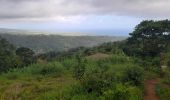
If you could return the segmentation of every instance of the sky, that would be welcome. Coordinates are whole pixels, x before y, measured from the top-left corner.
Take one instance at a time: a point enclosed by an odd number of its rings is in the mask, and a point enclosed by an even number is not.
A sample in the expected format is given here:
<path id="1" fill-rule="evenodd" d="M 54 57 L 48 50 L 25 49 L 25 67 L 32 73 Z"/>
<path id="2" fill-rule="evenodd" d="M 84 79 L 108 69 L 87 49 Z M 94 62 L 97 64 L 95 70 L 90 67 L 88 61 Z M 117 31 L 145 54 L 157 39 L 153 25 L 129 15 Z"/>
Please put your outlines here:
<path id="1" fill-rule="evenodd" d="M 110 35 L 123 36 L 127 36 L 129 32 L 132 32 L 135 26 L 143 20 L 151 20 L 151 19 L 155 20 L 170 19 L 170 0 L 0 0 L 0 28 L 19 29 L 31 30 L 38 31 L 56 32 L 60 32 L 64 34 L 64 32 L 68 32 L 70 35 L 74 32 L 80 33 L 85 33 L 91 35 L 93 34 L 98 35 Z"/>

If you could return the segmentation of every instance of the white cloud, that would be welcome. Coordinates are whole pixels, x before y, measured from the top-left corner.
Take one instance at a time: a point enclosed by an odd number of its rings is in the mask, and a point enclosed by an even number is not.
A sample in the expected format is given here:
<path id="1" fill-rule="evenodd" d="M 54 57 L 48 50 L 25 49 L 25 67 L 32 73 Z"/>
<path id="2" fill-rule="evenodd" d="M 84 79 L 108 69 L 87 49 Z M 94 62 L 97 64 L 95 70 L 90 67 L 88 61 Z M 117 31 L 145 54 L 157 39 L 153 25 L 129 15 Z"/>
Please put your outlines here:
<path id="1" fill-rule="evenodd" d="M 66 22 L 78 22 L 78 20 L 82 20 L 85 19 L 81 16 L 92 15 L 122 15 L 138 17 L 153 18 L 157 17 L 158 18 L 170 18 L 170 8 L 169 3 L 170 5 L 170 0 L 119 0 L 0 0 L 0 21 L 29 21 L 43 21 L 50 20 Z"/>

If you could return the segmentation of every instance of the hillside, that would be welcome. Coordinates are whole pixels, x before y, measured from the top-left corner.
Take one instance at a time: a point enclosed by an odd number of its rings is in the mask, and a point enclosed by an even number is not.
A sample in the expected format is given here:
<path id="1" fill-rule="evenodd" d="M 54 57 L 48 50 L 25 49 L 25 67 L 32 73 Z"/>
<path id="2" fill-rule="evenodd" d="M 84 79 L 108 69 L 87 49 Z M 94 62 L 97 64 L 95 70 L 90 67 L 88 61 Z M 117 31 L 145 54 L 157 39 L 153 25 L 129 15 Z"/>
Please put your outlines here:
<path id="1" fill-rule="evenodd" d="M 91 47 L 85 48 L 81 47 L 72 49 L 67 51 L 59 52 L 51 52 L 43 54 L 37 55 L 34 54 L 33 51 L 28 48 L 19 48 L 17 49 L 6 40 L 0 37 L 0 96 L 1 100 L 170 100 L 170 37 L 170 21 L 166 20 L 161 21 L 142 21 L 135 29 L 131 34 L 129 38 L 124 41 L 118 41 L 114 42 L 104 43 L 98 46 Z M 32 35 L 18 35 L 16 36 L 29 37 L 34 36 Z M 51 41 L 55 36 L 49 35 Z M 49 36 L 47 35 L 35 35 L 35 37 L 40 36 Z M 31 43 L 35 43 L 38 41 L 29 40 L 33 42 Z M 61 36 L 56 36 L 60 39 L 63 37 Z M 78 38 L 72 38 L 73 40 Z M 87 39 L 91 39 L 89 36 Z M 46 38 L 43 38 L 45 42 Z M 167 33 L 167 29 L 169 30 Z"/>
<path id="2" fill-rule="evenodd" d="M 52 35 L 35 34 L 31 33 L 29 35 L 27 30 L 26 32 L 28 33 L 26 35 L 20 34 L 25 31 L 23 31 L 13 30 L 15 31 L 2 29 L 0 31 L 1 38 L 2 37 L 6 39 L 11 43 L 18 47 L 27 47 L 34 50 L 36 53 L 40 53 L 52 51 L 67 51 L 69 49 L 78 47 L 82 46 L 87 47 L 91 47 L 93 46 L 98 45 L 105 42 L 116 41 L 123 40 L 127 37 L 118 37 L 100 36 L 70 36 Z"/>

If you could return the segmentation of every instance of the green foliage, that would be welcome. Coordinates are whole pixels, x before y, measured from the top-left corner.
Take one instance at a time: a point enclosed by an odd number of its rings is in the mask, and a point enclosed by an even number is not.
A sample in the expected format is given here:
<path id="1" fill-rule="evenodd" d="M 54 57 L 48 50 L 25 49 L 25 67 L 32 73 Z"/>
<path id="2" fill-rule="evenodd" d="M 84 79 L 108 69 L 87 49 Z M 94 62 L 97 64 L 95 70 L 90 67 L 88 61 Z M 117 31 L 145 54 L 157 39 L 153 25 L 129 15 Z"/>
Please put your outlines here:
<path id="1" fill-rule="evenodd" d="M 63 65 L 58 62 L 53 62 L 55 63 L 49 63 L 48 65 L 44 65 L 40 72 L 42 75 L 47 75 L 52 74 L 56 73 L 54 74 L 59 74 L 63 72 L 64 71 L 64 67 L 62 66 Z"/>
<path id="2" fill-rule="evenodd" d="M 119 41 L 115 42 L 112 42 L 104 43 L 100 45 L 93 48 L 92 50 L 95 50 L 97 52 L 106 53 L 119 54 L 124 54 L 121 48 L 121 45 L 125 42 L 123 41 L 119 42 Z"/>
<path id="3" fill-rule="evenodd" d="M 7 73 L 2 74 L 2 76 L 7 77 L 5 78 L 9 79 L 24 78 L 25 77 L 29 78 L 30 77 L 33 75 L 37 76 L 40 75 L 44 76 L 53 75 L 57 76 L 61 75 L 64 71 L 64 68 L 61 63 L 57 62 L 52 62 L 45 65 L 43 64 L 33 64 L 23 68 L 12 69 Z"/>
<path id="4" fill-rule="evenodd" d="M 163 86 L 159 84 L 158 86 L 157 84 L 156 91 L 157 95 L 159 96 L 160 100 L 170 100 L 170 89 Z"/>
<path id="5" fill-rule="evenodd" d="M 81 81 L 83 78 L 85 70 L 85 60 L 83 59 L 78 55 L 77 58 L 77 62 L 78 62 L 74 69 L 73 74 L 74 72 L 74 76 L 76 79 Z"/>
<path id="6" fill-rule="evenodd" d="M 160 58 L 158 57 L 153 57 L 155 58 L 151 57 L 147 57 L 142 59 L 138 57 L 135 57 L 134 59 L 134 63 L 135 63 L 146 70 L 146 71 L 153 72 L 159 74 L 161 73 L 161 69 Z"/>
<path id="7" fill-rule="evenodd" d="M 81 82 L 82 87 L 84 87 L 87 92 L 91 94 L 92 93 L 97 93 L 97 95 L 101 95 L 100 99 L 101 98 L 106 98 L 106 100 L 108 99 L 109 98 L 118 98 L 115 100 L 122 100 L 125 98 L 130 97 L 128 98 L 133 98 L 132 93 L 133 95 L 133 91 L 132 91 L 125 89 L 125 88 L 129 87 L 124 85 L 126 83 L 128 83 L 128 85 L 137 86 L 141 86 L 143 82 L 143 69 L 139 67 L 131 67 L 129 66 L 134 66 L 133 61 L 131 61 L 131 59 L 124 56 L 118 55 L 120 56 L 113 55 L 112 57 L 107 59 L 96 61 L 87 60 L 86 64 L 86 70 L 85 70 L 83 79 Z M 141 97 L 133 97 L 136 98 L 133 100 L 140 100 Z M 142 91 L 141 93 L 140 88 L 138 93 L 141 95 Z M 118 84 L 121 83 L 120 85 Z M 138 89 L 137 87 L 136 89 Z M 128 92 L 130 91 L 130 93 Z M 108 95 L 108 98 L 107 97 Z M 136 99 L 137 98 L 139 99 Z"/>
<path id="8" fill-rule="evenodd" d="M 142 85 L 144 78 L 143 74 L 144 76 L 144 70 L 140 67 L 127 67 L 127 69 L 126 69 L 124 74 L 123 81 L 129 83 L 127 84 L 131 84 L 137 86 Z"/>
<path id="9" fill-rule="evenodd" d="M 161 73 L 161 65 L 166 63 L 169 67 L 169 53 L 166 54 L 166 60 L 159 57 L 162 52 L 166 53 L 168 50 L 170 23 L 167 19 L 163 21 L 144 21 L 137 25 L 134 32 L 130 33 L 131 37 L 125 41 L 105 43 L 91 48 L 85 48 L 83 47 L 75 48 L 72 47 L 85 46 L 92 46 L 98 43 L 103 43 L 100 41 L 105 41 L 106 37 L 99 37 L 103 40 L 101 40 L 97 37 L 79 37 L 80 39 L 74 37 L 50 36 L 35 36 L 40 44 L 30 45 L 26 45 L 26 47 L 34 48 L 36 53 L 55 50 L 57 51 L 64 50 L 63 52 L 51 52 L 36 56 L 39 58 L 48 60 L 44 63 L 31 64 L 35 61 L 34 56 L 34 52 L 30 49 L 21 47 L 16 50 L 17 57 L 15 54 L 15 50 L 11 48 L 9 42 L 0 41 L 0 56 L 0 64 L 7 67 L 0 67 L 1 70 L 5 70 L 7 71 L 0 76 L 0 97 L 7 99 L 11 98 L 29 100 L 33 99 L 40 100 L 108 100 L 142 100 L 143 94 L 144 72 L 144 68 L 149 73 L 154 72 Z M 157 92 L 161 98 L 168 98 L 169 90 L 161 86 L 158 85 Z M 170 76 L 168 68 L 164 72 L 164 76 L 162 80 L 163 84 L 169 85 L 170 83 L 169 74 Z M 89 57 L 97 53 L 104 53 L 107 57 L 101 57 L 101 59 L 90 59 Z M 24 36 L 24 38 L 29 37 L 35 44 L 35 40 L 30 36 Z M 25 66 L 17 67 L 22 64 Z M 65 42 L 56 42 L 57 41 L 64 41 Z M 10 55 L 6 55 L 9 51 Z M 31 41 L 27 44 L 33 43 Z M 68 48 L 74 48 L 72 49 L 68 50 Z M 39 45 L 42 51 L 38 51 L 40 50 Z M 45 47 L 44 44 L 48 44 Z M 95 55 L 96 58 L 99 56 Z M 17 87 L 17 92 L 15 91 Z M 85 40 L 89 40 L 88 42 Z M 9 71 L 6 70 L 11 69 Z"/>
<path id="10" fill-rule="evenodd" d="M 111 87 L 111 88 L 107 90 L 103 93 L 103 98 L 104 96 L 105 100 L 142 100 L 142 91 L 138 88 L 136 87 L 126 86 L 122 84 L 117 84 Z"/>
<path id="11" fill-rule="evenodd" d="M 170 52 L 166 53 L 166 62 L 168 67 L 170 67 Z"/>
<path id="12" fill-rule="evenodd" d="M 167 61 L 167 66 L 170 66 L 170 60 Z"/>
<path id="13" fill-rule="evenodd" d="M 69 36 L 51 35 L 32 35 L 23 35 L 23 32 L 21 33 L 22 35 L 18 34 L 16 35 L 12 33 L 12 34 L 8 32 L 2 32 L 5 33 L 9 33 L 7 34 L 1 34 L 2 37 L 6 39 L 11 43 L 12 43 L 18 47 L 26 47 L 31 49 L 34 50 L 35 53 L 44 53 L 54 51 L 58 52 L 61 51 L 66 51 L 70 49 L 75 48 L 82 46 L 85 47 L 89 47 L 96 46 L 96 45 L 104 43 L 104 42 L 117 41 L 126 39 L 126 37 L 117 37 L 99 36 Z"/>
<path id="14" fill-rule="evenodd" d="M 162 82 L 165 84 L 170 85 L 170 69 L 169 68 L 165 68 L 163 71 L 163 75 Z"/>
<path id="15" fill-rule="evenodd" d="M 18 55 L 21 59 L 23 63 L 22 67 L 23 66 L 26 66 L 35 62 L 34 52 L 30 49 L 29 48 L 21 47 L 16 50 L 16 55 Z"/>
<path id="16" fill-rule="evenodd" d="M 152 59 L 152 66 L 156 67 L 160 67 L 161 66 L 161 62 L 160 57 L 156 57 Z"/>
<path id="17" fill-rule="evenodd" d="M 69 58 L 62 60 L 62 63 L 64 67 L 68 70 L 72 70 L 72 69 L 76 67 L 74 66 L 76 66 L 78 62 L 77 63 L 77 59 L 73 58 L 71 58 L 67 59 Z"/>
<path id="18" fill-rule="evenodd" d="M 17 96 L 22 99 L 26 100 L 30 99 L 43 100 L 59 99 L 70 100 L 106 100 L 110 99 L 121 100 L 141 100 L 142 92 L 138 85 L 140 83 L 142 83 L 139 77 L 140 77 L 142 69 L 137 67 L 130 67 L 135 65 L 132 59 L 124 55 L 113 55 L 109 58 L 98 60 L 91 60 L 89 59 L 85 60 L 84 57 L 78 56 L 75 58 L 67 58 L 59 61 L 55 61 L 44 64 L 33 64 L 23 68 L 12 69 L 10 72 L 5 73 L 0 76 L 0 81 L 7 82 L 9 81 L 9 84 L 12 84 L 17 81 L 22 84 L 18 92 Z M 7 99 L 17 95 L 11 92 L 11 96 Z M 76 81 L 72 76 L 73 75 L 77 75 Z M 122 80 L 126 78 L 125 77 L 129 79 L 125 82 Z M 138 76 L 137 79 L 132 76 L 134 75 Z M 0 90 L 0 94 L 5 92 Z M 124 84 L 126 83 L 135 83 L 133 84 Z M 135 74 L 128 74 L 131 72 Z M 6 84 L 8 83 L 3 83 Z M 0 89 L 1 90 L 1 85 Z M 6 95 L 8 94 L 3 94 Z"/>
<path id="19" fill-rule="evenodd" d="M 9 44 L 9 42 L 4 39 L 0 37 L 0 74 L 2 72 L 6 72 L 7 71 L 11 68 L 16 68 L 20 63 L 19 59 L 18 58 L 15 54 L 15 52 L 14 54 L 15 49 L 13 45 Z"/>
<path id="20" fill-rule="evenodd" d="M 111 84 L 110 76 L 107 76 L 107 73 L 104 72 L 105 69 L 96 68 L 92 70 L 92 71 L 84 73 L 86 74 L 84 78 L 83 83 L 82 82 L 83 87 L 85 87 L 89 93 L 93 92 L 94 91 L 100 93 L 102 89 L 102 88 L 106 88 L 107 86 Z"/>
<path id="21" fill-rule="evenodd" d="M 122 64 L 131 62 L 133 60 L 131 58 L 124 55 L 119 55 L 113 54 L 111 58 L 107 59 L 106 60 L 107 63 L 109 61 L 110 63 L 115 64 Z M 107 61 L 107 60 L 108 60 L 108 61 Z"/>
<path id="22" fill-rule="evenodd" d="M 136 87 L 134 87 L 130 86 L 129 88 L 128 86 L 129 99 L 130 100 L 143 100 L 143 92 L 140 88 Z"/>
<path id="23" fill-rule="evenodd" d="M 126 46 L 124 49 L 125 52 L 130 55 L 142 56 L 143 57 L 149 56 L 154 57 L 167 50 L 167 47 L 170 41 L 169 42 L 170 33 L 169 35 L 170 29 L 170 21 L 168 20 L 155 21 L 151 20 L 145 20 L 147 21 L 143 21 L 138 25 L 136 26 L 134 31 L 131 34 L 130 32 L 131 37 L 129 38 L 128 39 Z"/>
<path id="24" fill-rule="evenodd" d="M 111 90 L 107 90 L 109 91 L 104 92 L 104 94 L 107 100 L 129 100 L 127 99 L 129 95 L 128 94 L 127 87 L 121 84 L 116 84 L 116 86 Z"/>

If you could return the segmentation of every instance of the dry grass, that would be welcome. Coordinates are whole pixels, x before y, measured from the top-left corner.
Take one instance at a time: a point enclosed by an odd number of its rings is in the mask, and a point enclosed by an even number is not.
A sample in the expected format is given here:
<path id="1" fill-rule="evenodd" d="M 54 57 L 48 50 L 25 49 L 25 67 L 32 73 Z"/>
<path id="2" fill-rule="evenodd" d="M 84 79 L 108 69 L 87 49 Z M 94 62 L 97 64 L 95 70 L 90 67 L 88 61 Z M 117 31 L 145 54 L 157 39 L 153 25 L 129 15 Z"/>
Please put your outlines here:
<path id="1" fill-rule="evenodd" d="M 102 53 L 98 53 L 85 57 L 88 59 L 97 60 L 106 59 L 104 58 L 109 58 L 110 56 L 110 55 Z"/>

